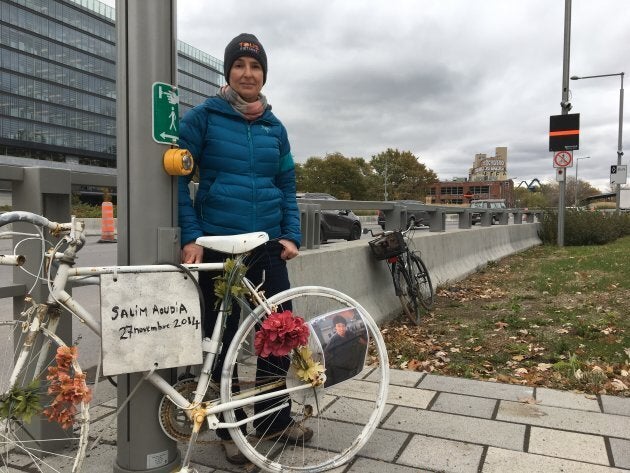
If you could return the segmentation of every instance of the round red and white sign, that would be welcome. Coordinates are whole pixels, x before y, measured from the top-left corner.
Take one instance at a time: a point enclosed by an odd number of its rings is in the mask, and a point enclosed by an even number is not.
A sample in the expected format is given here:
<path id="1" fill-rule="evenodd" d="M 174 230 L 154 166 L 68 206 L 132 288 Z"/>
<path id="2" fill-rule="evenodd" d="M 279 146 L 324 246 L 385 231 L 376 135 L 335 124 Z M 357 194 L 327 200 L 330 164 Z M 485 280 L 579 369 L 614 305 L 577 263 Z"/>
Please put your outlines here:
<path id="1" fill-rule="evenodd" d="M 554 154 L 553 161 L 553 165 L 557 168 L 568 167 L 572 166 L 572 162 L 573 158 L 572 156 L 572 152 L 568 151 L 559 151 Z"/>

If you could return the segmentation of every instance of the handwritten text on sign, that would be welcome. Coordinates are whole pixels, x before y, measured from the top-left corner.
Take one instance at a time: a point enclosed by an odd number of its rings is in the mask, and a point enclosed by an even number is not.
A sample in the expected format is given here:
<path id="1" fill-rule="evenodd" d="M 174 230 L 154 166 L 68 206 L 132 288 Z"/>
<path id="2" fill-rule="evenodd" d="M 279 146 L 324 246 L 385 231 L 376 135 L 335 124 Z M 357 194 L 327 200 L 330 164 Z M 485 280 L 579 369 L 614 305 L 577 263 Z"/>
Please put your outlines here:
<path id="1" fill-rule="evenodd" d="M 101 276 L 101 305 L 103 372 L 106 376 L 152 370 L 156 364 L 158 368 L 167 368 L 197 364 L 201 363 L 202 356 L 201 347 L 202 327 L 198 293 L 194 283 L 188 276 L 181 273 L 163 273 L 123 274 Z"/>

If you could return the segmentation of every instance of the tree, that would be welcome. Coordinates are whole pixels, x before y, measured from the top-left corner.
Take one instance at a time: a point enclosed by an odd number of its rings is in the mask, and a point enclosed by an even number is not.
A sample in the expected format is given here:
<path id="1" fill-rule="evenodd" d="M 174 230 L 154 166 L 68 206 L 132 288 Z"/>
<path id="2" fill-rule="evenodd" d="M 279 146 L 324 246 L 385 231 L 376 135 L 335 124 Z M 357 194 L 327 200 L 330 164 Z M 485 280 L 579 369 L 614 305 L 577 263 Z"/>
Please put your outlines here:
<path id="1" fill-rule="evenodd" d="M 544 199 L 544 205 L 538 205 L 544 207 L 550 207 L 557 208 L 559 205 L 559 196 L 560 192 L 559 187 L 559 182 L 552 182 L 541 184 L 540 191 Z M 575 203 L 575 197 L 576 183 L 575 178 L 567 177 L 565 188 L 565 207 L 573 206 Z M 578 205 L 582 205 L 580 203 L 586 197 L 600 194 L 599 190 L 595 188 L 589 183 L 578 179 L 579 200 Z"/>
<path id="2" fill-rule="evenodd" d="M 553 207 L 557 208 L 559 204 L 559 183 L 554 181 L 541 184 L 540 191 L 543 197 L 544 197 L 545 207 Z"/>
<path id="3" fill-rule="evenodd" d="M 428 193 L 430 185 L 438 181 L 436 174 L 422 163 L 411 152 L 388 148 L 386 151 L 372 157 L 370 163 L 379 179 L 378 185 L 381 191 L 381 199 L 385 193 L 385 183 L 387 183 L 387 200 L 423 200 Z"/>
<path id="4" fill-rule="evenodd" d="M 526 187 L 514 188 L 514 199 L 516 207 L 520 208 L 535 209 L 548 207 L 544 194 L 537 187 L 535 191 L 530 190 Z"/>
<path id="5" fill-rule="evenodd" d="M 300 192 L 319 192 L 328 193 L 340 199 L 347 200 L 364 200 L 368 198 L 367 185 L 368 177 L 371 172 L 370 167 L 363 158 L 346 158 L 340 153 L 332 153 L 323 158 L 311 157 L 302 165 L 296 165 L 296 171 L 297 187 Z"/>
<path id="6" fill-rule="evenodd" d="M 578 179 L 577 183 L 574 178 L 572 179 L 568 179 L 566 188 L 567 194 L 567 205 L 574 205 L 576 198 L 576 189 L 577 191 L 577 195 L 578 205 L 582 205 L 582 201 L 587 197 L 602 194 L 599 190 L 593 187 L 589 182 Z"/>

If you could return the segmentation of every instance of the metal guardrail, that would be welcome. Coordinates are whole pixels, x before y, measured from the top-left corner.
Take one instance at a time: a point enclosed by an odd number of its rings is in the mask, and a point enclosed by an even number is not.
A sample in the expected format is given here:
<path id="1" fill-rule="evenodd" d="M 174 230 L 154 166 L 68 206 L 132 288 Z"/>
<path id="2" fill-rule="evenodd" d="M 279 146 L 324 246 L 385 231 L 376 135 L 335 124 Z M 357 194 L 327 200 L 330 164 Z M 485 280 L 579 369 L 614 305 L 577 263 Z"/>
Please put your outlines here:
<path id="1" fill-rule="evenodd" d="M 445 232 L 447 215 L 456 215 L 459 229 L 472 229 L 472 213 L 481 214 L 480 226 L 487 227 L 492 225 L 493 217 L 497 219 L 499 225 L 510 225 L 509 215 L 513 215 L 512 224 L 522 224 L 524 217 L 527 224 L 542 220 L 543 210 L 529 210 L 516 208 L 500 209 L 472 208 L 409 203 L 403 204 L 396 202 L 308 199 L 300 198 L 298 204 L 301 212 L 302 232 L 306 249 L 319 248 L 320 218 L 321 210 L 382 210 L 385 216 L 385 230 L 393 230 L 403 228 L 408 220 L 407 214 L 416 211 L 425 211 L 430 215 L 429 226 L 429 232 Z"/>

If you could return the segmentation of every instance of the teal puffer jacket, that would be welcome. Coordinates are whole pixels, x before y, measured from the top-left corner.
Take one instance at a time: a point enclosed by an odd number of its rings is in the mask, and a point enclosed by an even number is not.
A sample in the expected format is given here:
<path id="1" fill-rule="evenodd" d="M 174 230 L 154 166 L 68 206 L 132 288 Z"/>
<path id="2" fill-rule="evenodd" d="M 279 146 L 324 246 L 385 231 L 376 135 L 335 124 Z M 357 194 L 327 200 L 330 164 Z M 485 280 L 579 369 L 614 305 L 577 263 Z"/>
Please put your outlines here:
<path id="1" fill-rule="evenodd" d="M 180 122 L 179 145 L 191 152 L 199 172 L 199 186 L 193 207 L 188 188 L 192 175 L 180 177 L 178 182 L 179 210 L 182 246 L 205 234 L 216 235 L 227 235 L 259 231 L 267 232 L 270 238 L 285 238 L 293 241 L 299 249 L 301 241 L 300 217 L 296 199 L 295 171 L 286 129 L 269 109 L 259 118 L 250 122 L 237 113 L 224 99 L 215 96 L 189 111 Z"/>

